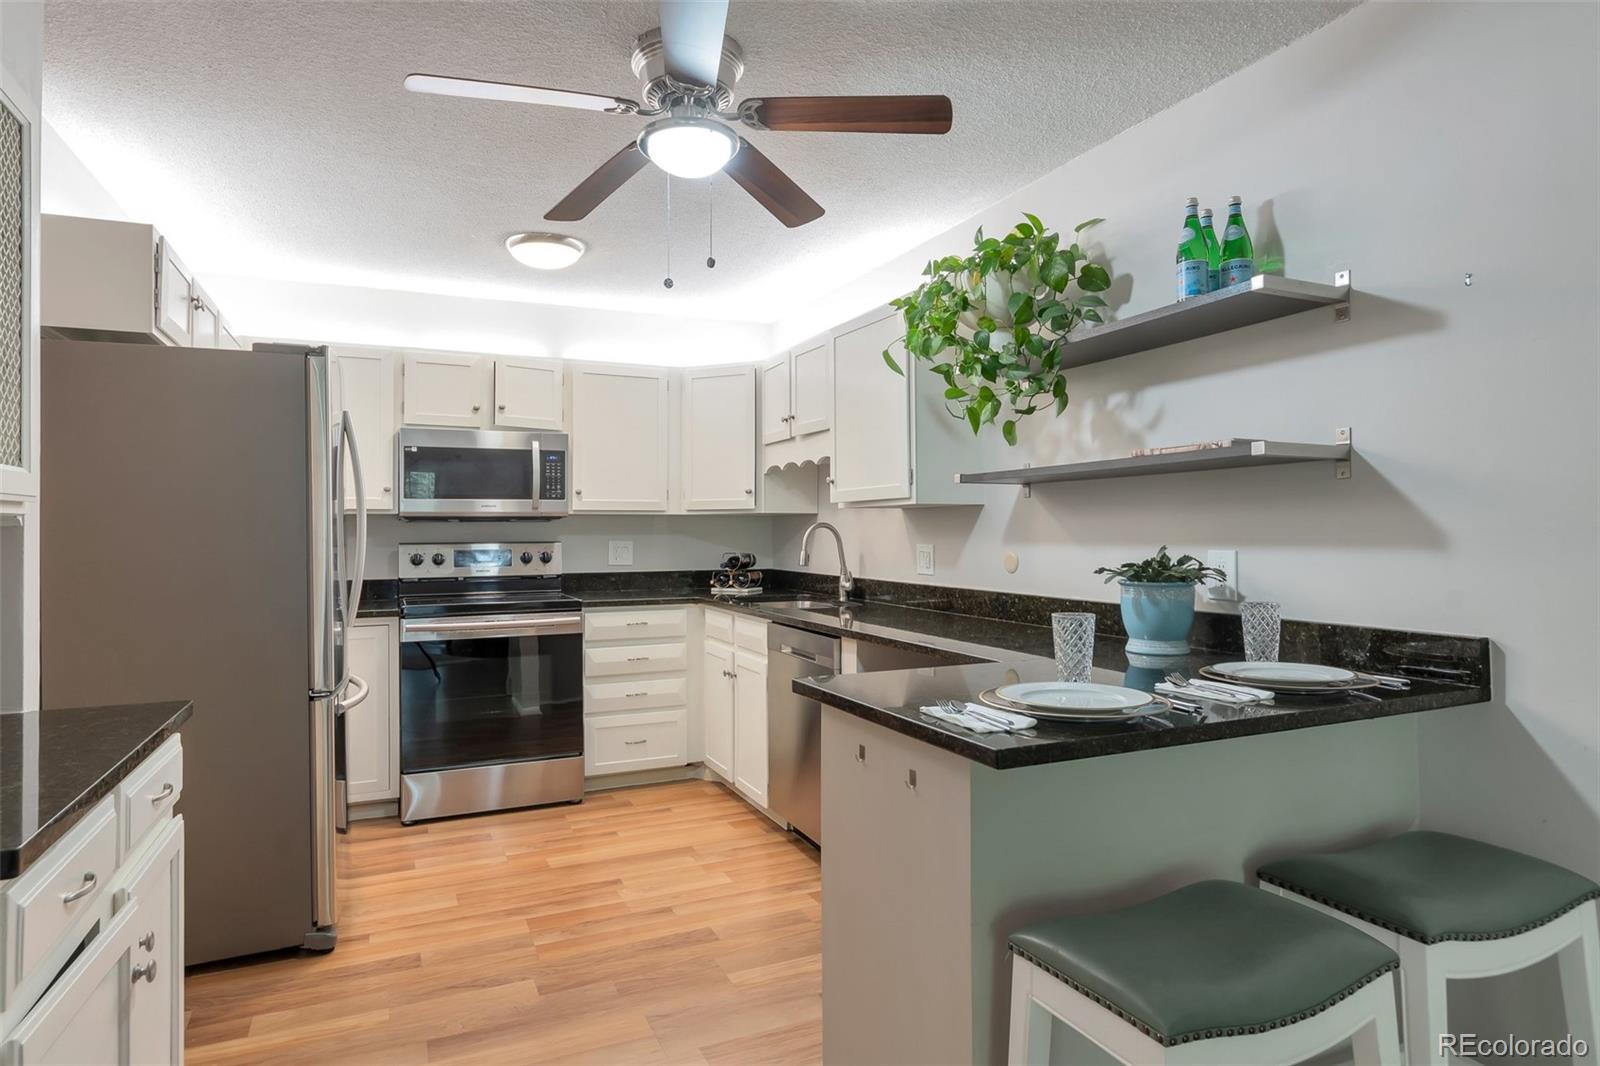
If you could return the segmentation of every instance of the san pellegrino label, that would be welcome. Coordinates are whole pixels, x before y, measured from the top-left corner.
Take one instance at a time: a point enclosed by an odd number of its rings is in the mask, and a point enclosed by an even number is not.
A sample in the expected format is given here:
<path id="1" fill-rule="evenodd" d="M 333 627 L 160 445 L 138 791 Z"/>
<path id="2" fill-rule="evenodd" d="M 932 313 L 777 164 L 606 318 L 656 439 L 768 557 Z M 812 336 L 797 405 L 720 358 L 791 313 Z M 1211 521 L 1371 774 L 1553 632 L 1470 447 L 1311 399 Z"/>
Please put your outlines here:
<path id="1" fill-rule="evenodd" d="M 1186 217 L 1180 234 L 1176 257 L 1177 298 L 1181 300 L 1204 294 L 1209 291 L 1209 262 L 1198 216 L 1198 199 L 1191 197 L 1186 204 Z"/>
<path id="2" fill-rule="evenodd" d="M 1228 216 L 1220 251 L 1220 283 L 1224 288 L 1247 282 L 1255 275 L 1253 247 L 1242 217 L 1241 197 L 1235 196 L 1230 198 Z"/>
<path id="3" fill-rule="evenodd" d="M 1213 212 L 1208 208 L 1201 211 L 1201 227 L 1208 260 L 1208 291 L 1216 291 L 1220 286 L 1220 243 L 1213 229 Z"/>

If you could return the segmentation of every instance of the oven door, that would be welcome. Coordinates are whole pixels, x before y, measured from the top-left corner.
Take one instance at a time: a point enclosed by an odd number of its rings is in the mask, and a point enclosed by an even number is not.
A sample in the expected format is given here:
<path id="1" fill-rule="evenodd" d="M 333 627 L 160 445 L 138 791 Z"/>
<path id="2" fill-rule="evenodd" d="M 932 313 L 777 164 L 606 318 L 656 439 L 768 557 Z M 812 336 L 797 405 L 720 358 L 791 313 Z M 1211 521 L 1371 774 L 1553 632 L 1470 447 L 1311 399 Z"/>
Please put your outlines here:
<path id="1" fill-rule="evenodd" d="M 578 757 L 583 753 L 582 613 L 537 615 L 403 620 L 401 641 L 400 752 L 403 775 L 525 761 Z"/>
<path id="2" fill-rule="evenodd" d="M 558 517 L 568 513 L 565 472 L 567 443 L 565 434 L 441 429 L 402 428 L 399 438 L 401 478 L 400 514 L 421 517 L 496 517 L 505 516 Z"/>

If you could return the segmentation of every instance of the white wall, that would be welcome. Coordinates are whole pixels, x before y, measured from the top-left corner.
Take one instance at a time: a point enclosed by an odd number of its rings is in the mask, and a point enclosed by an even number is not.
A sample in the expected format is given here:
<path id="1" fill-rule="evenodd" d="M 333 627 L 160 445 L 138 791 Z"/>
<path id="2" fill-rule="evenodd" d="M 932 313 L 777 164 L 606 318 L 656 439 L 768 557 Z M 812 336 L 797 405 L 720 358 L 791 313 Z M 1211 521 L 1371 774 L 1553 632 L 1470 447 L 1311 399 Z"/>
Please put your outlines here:
<path id="1" fill-rule="evenodd" d="M 1348 325 L 1323 311 L 1075 371 L 1064 417 L 1035 416 L 1018 447 L 975 446 L 973 469 L 1112 456 L 1138 446 L 1238 435 L 1330 442 L 1336 426 L 1352 426 L 1359 458 L 1347 483 L 1319 465 L 1061 485 L 1035 490 L 995 489 L 989 508 L 827 512 L 843 531 L 855 571 L 871 577 L 915 581 L 913 543 L 934 543 L 940 583 L 1112 600 L 1092 568 L 1140 556 L 1163 542 L 1190 551 L 1236 546 L 1246 594 L 1280 601 L 1289 617 L 1488 635 L 1496 642 L 1499 703 L 1424 719 L 1423 822 L 1534 852 L 1600 877 L 1600 716 L 1590 668 L 1598 645 L 1596 359 L 1597 21 L 1595 5 L 1371 3 L 1078 158 L 892 265 L 778 323 L 777 340 L 791 341 L 912 287 L 927 257 L 965 248 L 977 222 L 996 234 L 1030 210 L 1062 230 L 1097 214 L 1124 313 L 1171 302 L 1173 237 L 1186 195 L 1221 208 L 1231 193 L 1243 195 L 1259 250 L 1281 249 L 1290 275 L 1323 281 L 1350 267 L 1358 291 Z M 775 547 L 784 559 L 794 554 L 803 520 L 782 520 Z M 823 540 L 814 568 L 833 569 L 832 545 Z M 1007 548 L 1023 558 L 1015 576 L 1000 567 Z"/>
<path id="2" fill-rule="evenodd" d="M 42 156 L 41 205 L 43 212 L 124 221 L 143 221 L 132 219 L 113 196 L 66 143 L 48 121 L 42 124 Z"/>
<path id="3" fill-rule="evenodd" d="M 398 572 L 398 543 L 453 543 L 470 541 L 560 541 L 564 568 L 568 572 L 636 572 L 715 568 L 723 552 L 753 551 L 763 563 L 772 560 L 773 518 L 766 516 L 740 515 L 646 516 L 610 516 L 584 515 L 542 522 L 475 522 L 405 521 L 393 516 L 373 516 L 369 521 L 367 576 L 392 579 Z M 612 539 L 632 541 L 634 564 L 628 568 L 608 564 L 608 544 Z"/>

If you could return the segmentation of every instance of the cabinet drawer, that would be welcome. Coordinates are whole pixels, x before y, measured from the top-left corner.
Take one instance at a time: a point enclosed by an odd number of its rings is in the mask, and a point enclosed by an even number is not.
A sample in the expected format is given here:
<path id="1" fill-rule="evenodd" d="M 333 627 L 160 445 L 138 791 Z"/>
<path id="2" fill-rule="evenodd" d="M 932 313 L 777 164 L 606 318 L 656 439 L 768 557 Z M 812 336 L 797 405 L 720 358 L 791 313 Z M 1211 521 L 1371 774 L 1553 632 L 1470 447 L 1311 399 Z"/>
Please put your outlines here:
<path id="1" fill-rule="evenodd" d="M 680 672 L 686 669 L 686 645 L 681 641 L 673 643 L 585 647 L 585 678 L 633 674 Z"/>
<path id="2" fill-rule="evenodd" d="M 767 622 L 758 619 L 741 617 L 734 620 L 734 642 L 736 646 L 765 656 L 767 652 Z"/>
<path id="3" fill-rule="evenodd" d="M 678 677 L 629 681 L 597 683 L 585 685 L 585 714 L 664 707 L 683 707 L 687 701 L 686 678 Z"/>
<path id="4" fill-rule="evenodd" d="M 710 638 L 717 639 L 732 644 L 734 640 L 734 628 L 735 620 L 733 615 L 725 611 L 707 609 L 705 613 L 705 635 Z"/>
<path id="5" fill-rule="evenodd" d="M 117 816 L 114 800 L 107 797 L 45 855 L 38 865 L 25 873 L 5 891 L 7 937 L 16 941 L 7 946 L 18 966 L 7 983 L 13 985 L 27 978 L 35 966 L 75 928 L 78 918 L 95 909 L 106 892 L 117 865 Z"/>
<path id="6" fill-rule="evenodd" d="M 169 817 L 183 790 L 181 737 L 174 735 L 118 786 L 117 799 L 122 834 L 120 855 L 127 856 L 136 848 L 150 831 Z"/>
<path id="7" fill-rule="evenodd" d="M 673 637 L 684 637 L 687 631 L 687 610 L 681 607 L 619 611 L 585 612 L 585 637 L 587 641 L 655 640 Z"/>
<path id="8" fill-rule="evenodd" d="M 593 776 L 647 769 L 687 765 L 686 712 L 680 709 L 590 717 L 585 723 L 585 751 L 586 773 Z"/>

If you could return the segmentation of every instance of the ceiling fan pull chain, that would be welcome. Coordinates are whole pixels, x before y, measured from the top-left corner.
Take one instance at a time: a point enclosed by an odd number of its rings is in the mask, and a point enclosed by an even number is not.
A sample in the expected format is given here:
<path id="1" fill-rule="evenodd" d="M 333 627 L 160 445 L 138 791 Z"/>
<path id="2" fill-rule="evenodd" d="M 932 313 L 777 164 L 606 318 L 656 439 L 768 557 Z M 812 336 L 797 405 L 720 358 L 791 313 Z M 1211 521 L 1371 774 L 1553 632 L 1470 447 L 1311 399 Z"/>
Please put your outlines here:
<path id="1" fill-rule="evenodd" d="M 674 284 L 671 274 L 672 218 L 671 203 L 671 184 L 672 178 L 668 174 L 666 184 L 666 228 L 667 232 L 666 251 L 666 276 L 663 283 L 665 288 L 671 289 Z"/>
<path id="2" fill-rule="evenodd" d="M 716 265 L 714 254 L 714 224 L 715 174 L 708 182 L 708 255 L 706 261 L 707 269 L 713 269 Z"/>

